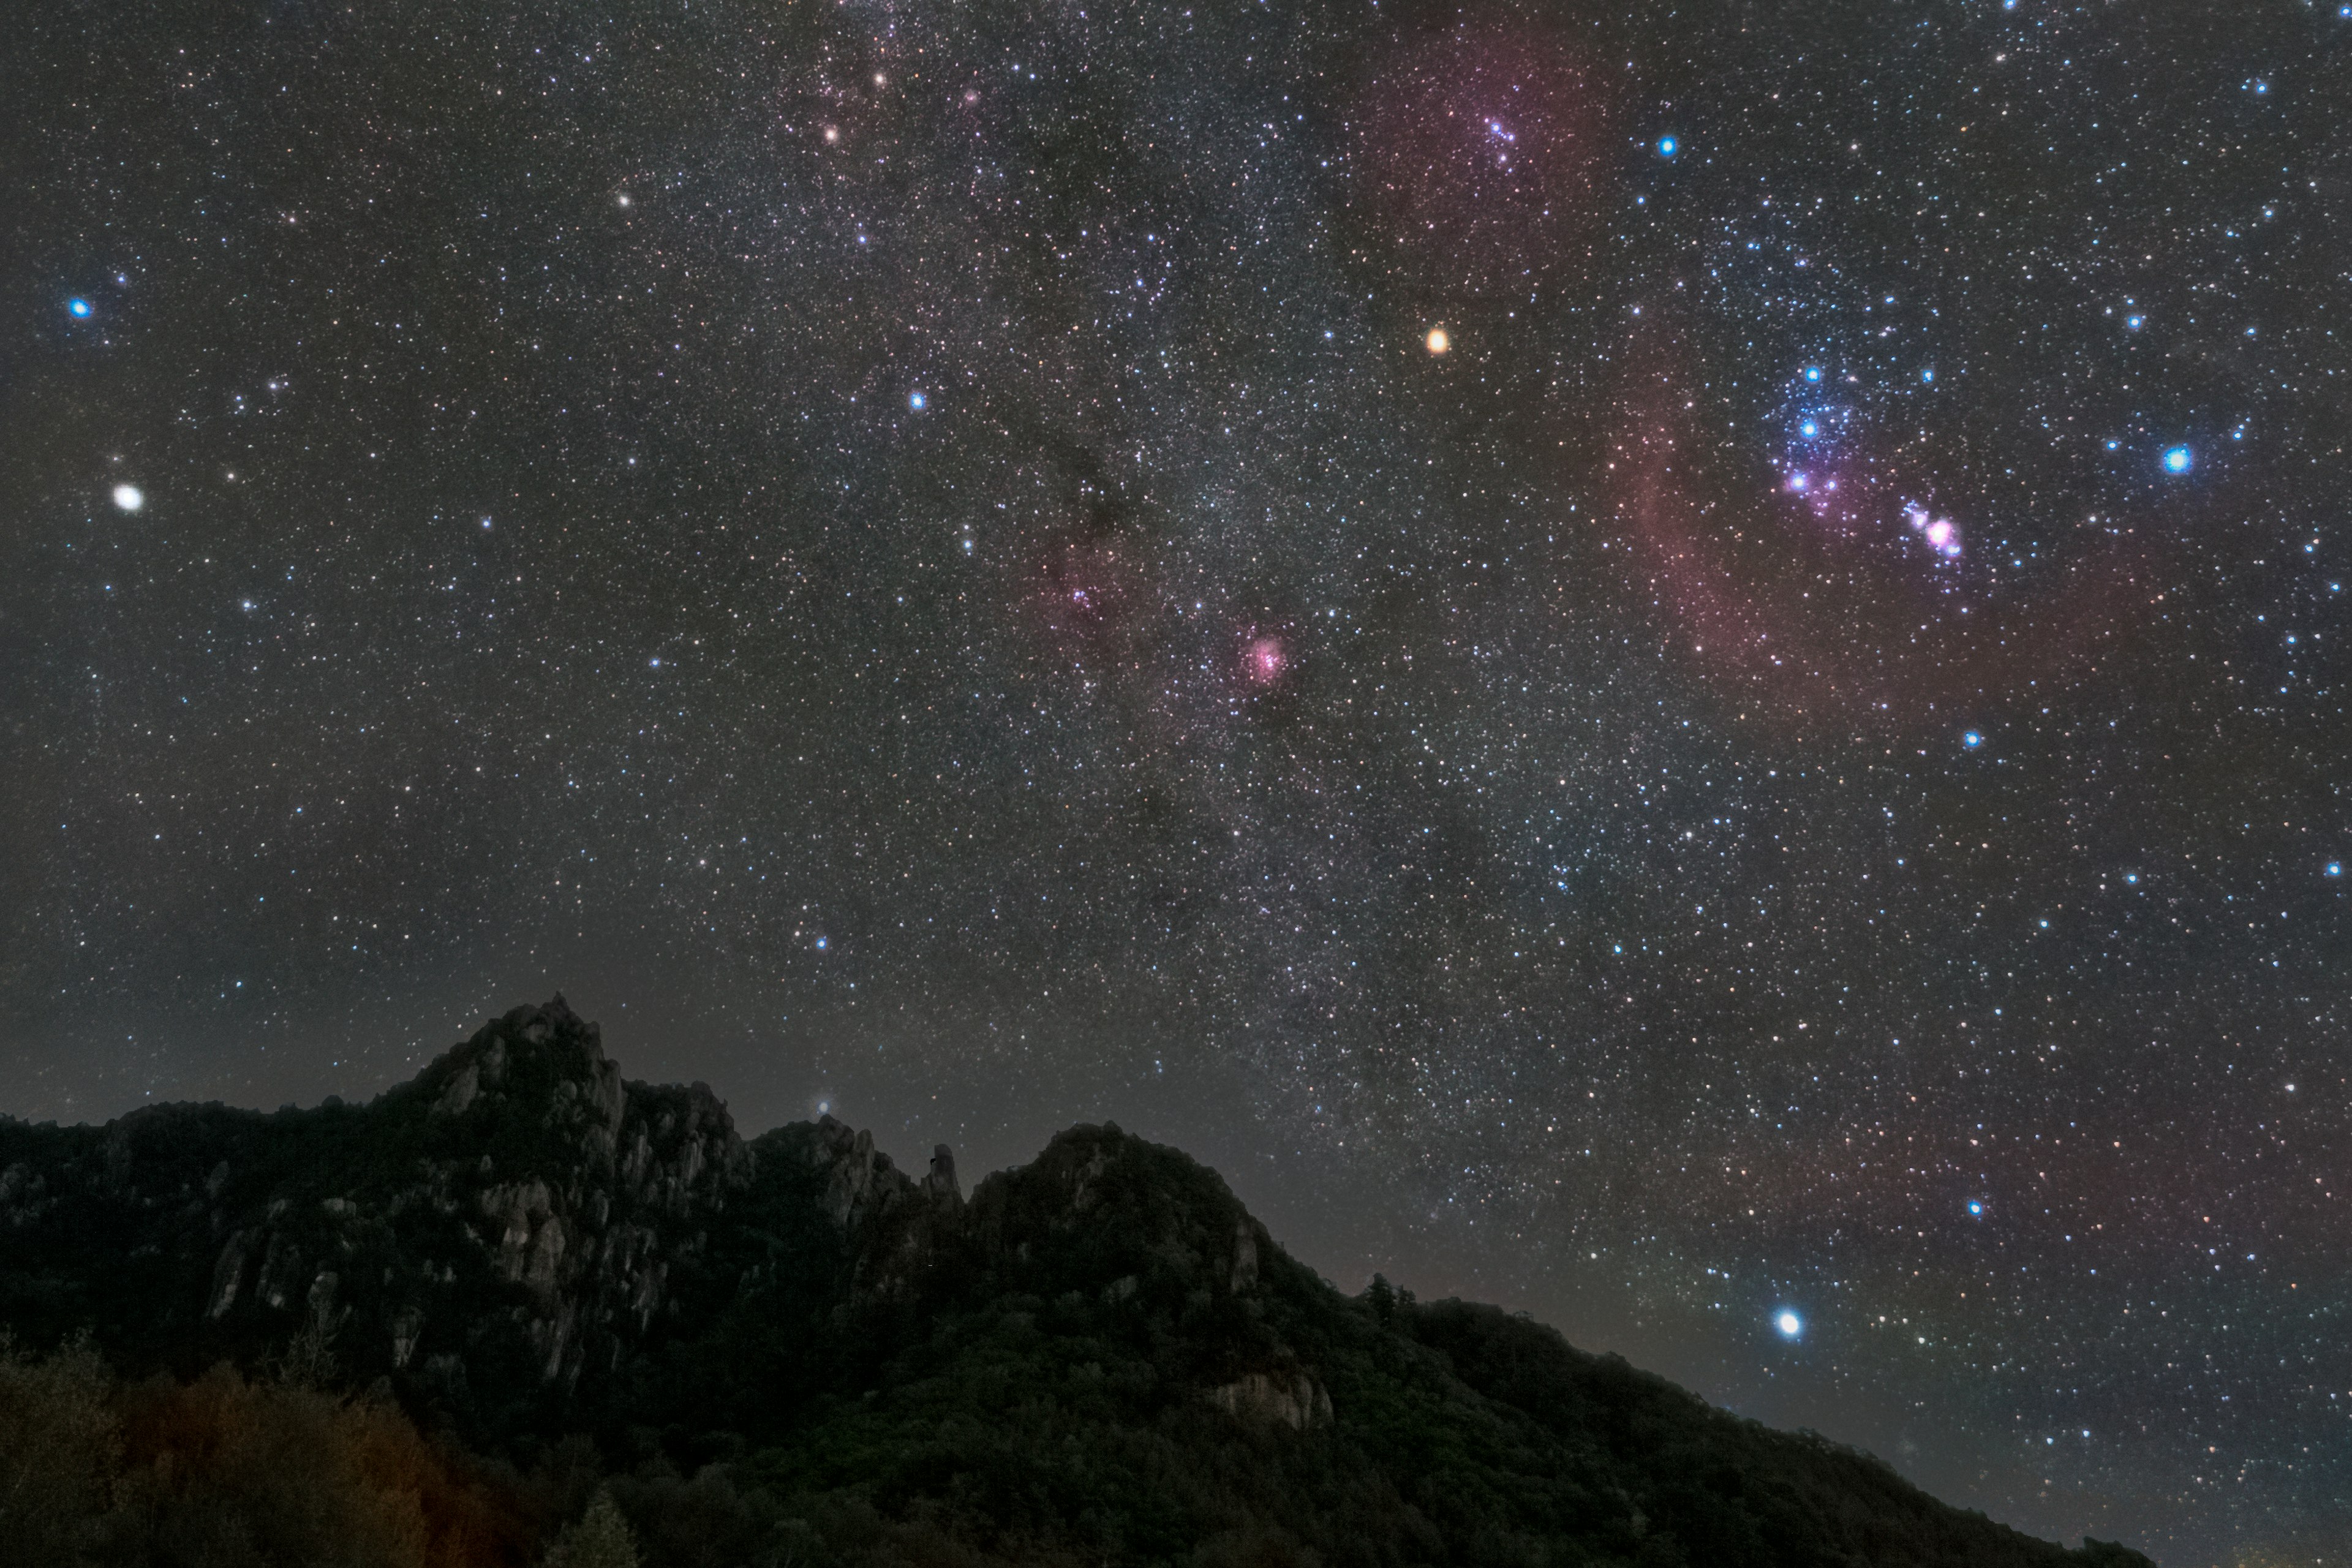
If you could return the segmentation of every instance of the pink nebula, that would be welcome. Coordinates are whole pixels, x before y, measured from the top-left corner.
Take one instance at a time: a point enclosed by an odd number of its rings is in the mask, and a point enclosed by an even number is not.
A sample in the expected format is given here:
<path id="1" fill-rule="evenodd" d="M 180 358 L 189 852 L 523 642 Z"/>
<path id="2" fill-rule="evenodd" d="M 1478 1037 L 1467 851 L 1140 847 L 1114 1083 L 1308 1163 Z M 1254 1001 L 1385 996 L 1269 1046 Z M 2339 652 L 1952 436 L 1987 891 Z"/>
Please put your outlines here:
<path id="1" fill-rule="evenodd" d="M 1912 506 L 1906 509 L 1906 518 L 1911 527 L 1921 531 L 1929 546 L 1938 553 L 1948 557 L 1958 556 L 1961 550 L 1959 532 L 1955 523 L 1948 519 L 1935 519 L 1922 508 Z"/>
<path id="2" fill-rule="evenodd" d="M 1602 196 L 1613 78 L 1587 54 L 1588 41 L 1564 18 L 1530 17 L 1505 5 L 1470 0 L 1448 27 L 1411 30 L 1370 58 L 1350 122 L 1359 168 L 1349 207 L 1371 252 L 1434 298 L 1461 299 L 1499 289 L 1523 299 L 1529 289 L 1578 278 L 1591 260 L 1591 235 L 1609 205 Z"/>
<path id="3" fill-rule="evenodd" d="M 1967 543 L 1958 521 L 1885 492 L 1927 479 L 1938 448 L 1843 469 L 1840 495 L 1827 496 L 1828 475 L 1810 470 L 1801 491 L 1790 471 L 1777 476 L 1775 510 L 1799 505 L 1836 528 L 1774 528 L 1749 469 L 1708 446 L 1693 414 L 1705 390 L 1681 340 L 1662 323 L 1627 358 L 1633 369 L 1605 451 L 1614 483 L 1612 522 L 1628 542 L 1626 590 L 1663 613 L 1666 645 L 1704 672 L 1732 712 L 1769 714 L 1811 728 L 1825 723 L 1882 728 L 1945 723 L 1955 704 L 1966 703 L 1971 715 L 2042 702 L 2050 684 L 2126 668 L 2147 627 L 2159 562 L 2130 537 L 2088 537 L 2065 571 L 1998 594 L 1958 567 Z M 1874 547 L 1886 518 L 1882 495 L 1943 570 L 1923 573 L 1916 552 Z"/>
<path id="4" fill-rule="evenodd" d="M 1281 643 L 1272 637 L 1261 637 L 1252 641 L 1246 649 L 1245 663 L 1248 676 L 1254 682 L 1263 685 L 1271 684 L 1280 677 L 1286 666 L 1286 657 Z"/>

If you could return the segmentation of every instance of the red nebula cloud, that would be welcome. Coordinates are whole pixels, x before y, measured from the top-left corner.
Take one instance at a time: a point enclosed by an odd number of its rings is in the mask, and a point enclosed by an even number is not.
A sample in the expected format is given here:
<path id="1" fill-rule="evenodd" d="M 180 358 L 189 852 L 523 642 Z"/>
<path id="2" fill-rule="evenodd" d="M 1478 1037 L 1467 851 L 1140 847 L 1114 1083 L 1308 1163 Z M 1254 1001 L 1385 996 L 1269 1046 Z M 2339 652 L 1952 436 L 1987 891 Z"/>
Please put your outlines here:
<path id="1" fill-rule="evenodd" d="M 1260 637 L 1252 640 L 1245 650 L 1244 666 L 1247 678 L 1256 684 L 1270 685 L 1279 679 L 1287 665 L 1286 655 L 1279 640 L 1271 637 Z"/>
<path id="2" fill-rule="evenodd" d="M 2013 589 L 1995 574 L 1961 564 L 1956 531 L 1924 550 L 1894 497 L 1898 480 L 1926 492 L 1931 473 L 1889 474 L 1845 486 L 1825 517 L 1820 491 L 1802 496 L 1698 436 L 1699 377 L 1684 374 L 1669 334 L 1654 329 L 1627 356 L 1643 366 L 1607 452 L 1614 510 L 1632 544 L 1633 589 L 1656 605 L 1669 647 L 1743 705 L 1874 726 L 1948 721 L 1962 709 L 1981 720 L 1990 708 L 2042 701 L 2054 686 L 2116 662 L 2146 620 L 2153 577 L 2143 548 L 2118 539 L 2090 546 L 2063 574 Z"/>
<path id="3" fill-rule="evenodd" d="M 1407 37 L 1376 65 L 1352 117 L 1359 174 L 1351 201 L 1372 231 L 1417 265 L 1422 287 L 1447 294 L 1506 287 L 1522 302 L 1528 290 L 1582 268 L 1599 204 L 1594 200 L 1609 119 L 1598 76 L 1570 44 L 1564 28 L 1496 15 L 1459 21 L 1447 29 Z"/>

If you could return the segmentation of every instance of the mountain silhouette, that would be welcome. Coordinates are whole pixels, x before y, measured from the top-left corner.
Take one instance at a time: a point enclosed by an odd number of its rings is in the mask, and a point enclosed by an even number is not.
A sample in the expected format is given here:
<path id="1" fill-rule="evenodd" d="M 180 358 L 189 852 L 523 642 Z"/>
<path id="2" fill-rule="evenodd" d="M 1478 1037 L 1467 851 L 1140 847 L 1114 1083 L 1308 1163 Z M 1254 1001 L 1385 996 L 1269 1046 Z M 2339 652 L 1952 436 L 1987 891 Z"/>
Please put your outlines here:
<path id="1" fill-rule="evenodd" d="M 160 1105 L 94 1128 L 0 1122 L 0 1322 L 15 1338 L 0 1375 L 0 1493 L 56 1448 L 5 1438 L 12 1407 L 26 1433 L 73 1355 L 121 1381 L 88 1405 L 116 1432 L 83 1516 L 55 1503 L 42 1557 L 0 1547 L 0 1561 L 289 1562 L 327 1548 L 269 1547 L 288 1523 L 225 1480 L 214 1514 L 240 1547 L 174 1558 L 154 1511 L 121 1523 L 132 1472 L 205 1465 L 184 1410 L 238 1408 L 331 1435 L 373 1421 L 374 1452 L 413 1454 L 416 1555 L 364 1561 L 530 1561 L 568 1518 L 633 1531 L 646 1563 L 1725 1565 L 2147 1565 L 2140 1553 L 2095 1542 L 2071 1551 L 1940 1503 L 1864 1453 L 1733 1416 L 1616 1357 L 1587 1354 L 1527 1317 L 1463 1301 L 1419 1302 L 1381 1281 L 1349 1298 L 1286 1254 L 1211 1169 L 1108 1125 L 1069 1128 L 1028 1164 L 988 1176 L 966 1194 L 945 1146 L 916 1174 L 830 1117 L 742 1139 L 710 1089 L 625 1083 L 598 1033 L 561 999 L 511 1011 L 372 1103 L 262 1113 L 215 1105 Z"/>

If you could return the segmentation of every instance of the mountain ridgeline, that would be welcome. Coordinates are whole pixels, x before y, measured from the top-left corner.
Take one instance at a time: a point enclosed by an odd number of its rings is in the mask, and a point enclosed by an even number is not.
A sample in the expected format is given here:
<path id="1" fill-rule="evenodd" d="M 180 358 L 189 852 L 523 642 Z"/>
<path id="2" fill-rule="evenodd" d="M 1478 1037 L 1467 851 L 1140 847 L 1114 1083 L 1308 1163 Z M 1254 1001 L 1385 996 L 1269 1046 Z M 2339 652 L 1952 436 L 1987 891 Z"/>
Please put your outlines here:
<path id="1" fill-rule="evenodd" d="M 515 1009 L 371 1104 L 259 1113 L 207 1104 L 147 1108 L 100 1128 L 0 1123 L 0 1562 L 532 1563 L 567 1527 L 554 1559 L 605 1562 L 579 1542 L 618 1531 L 646 1563 L 1643 1564 L 2144 1566 L 2139 1553 L 2095 1542 L 2073 1552 L 1938 1503 L 1866 1455 L 1742 1420 L 1524 1318 L 1459 1301 L 1417 1303 L 1381 1284 L 1351 1299 L 1285 1254 L 1211 1170 L 1110 1126 L 1071 1128 L 1030 1163 L 962 1190 L 946 1148 L 917 1176 L 831 1118 L 741 1139 L 709 1089 L 625 1083 L 597 1033 L 562 1002 Z M 365 1492 L 334 1525 L 322 1495 Z"/>

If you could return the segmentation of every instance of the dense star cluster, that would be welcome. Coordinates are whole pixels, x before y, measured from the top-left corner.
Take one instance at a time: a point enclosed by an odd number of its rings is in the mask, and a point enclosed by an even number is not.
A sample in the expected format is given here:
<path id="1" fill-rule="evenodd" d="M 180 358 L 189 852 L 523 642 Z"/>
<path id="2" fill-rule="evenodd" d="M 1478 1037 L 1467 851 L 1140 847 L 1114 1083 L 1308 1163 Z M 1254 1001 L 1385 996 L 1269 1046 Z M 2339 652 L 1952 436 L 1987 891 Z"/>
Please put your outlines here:
<path id="1" fill-rule="evenodd" d="M 1054 1125 L 1104 1114 L 1220 1163 L 1286 1244 L 1352 1290 L 1368 1276 L 1510 1301 L 1748 1413 L 1867 1446 L 1942 1495 L 2044 1534 L 2124 1536 L 2168 1563 L 2305 1560 L 2352 1536 L 2347 1141 L 2346 625 L 2352 14 L 2294 1 L 2229 9 L 1956 0 L 1706 10 L 1352 0 L 952 6 L 701 0 L 657 7 L 37 7 L 9 49 L 0 558 L 1 1110 L 85 1121 L 166 1097 L 259 1103 L 373 1093 L 489 1011 L 565 988 L 636 1076 L 711 1080 L 751 1128 L 826 1109 L 911 1152 L 948 1139 L 976 1170 L 1030 1155 Z"/>

